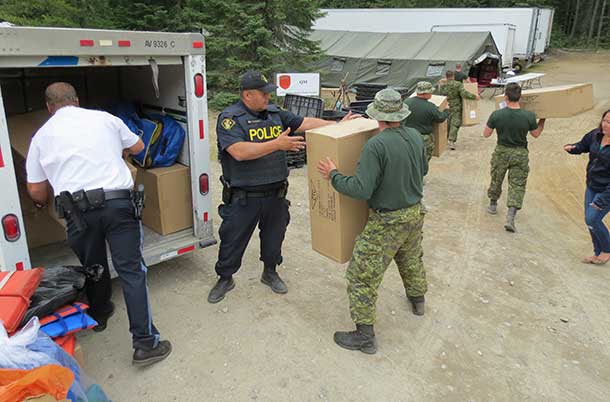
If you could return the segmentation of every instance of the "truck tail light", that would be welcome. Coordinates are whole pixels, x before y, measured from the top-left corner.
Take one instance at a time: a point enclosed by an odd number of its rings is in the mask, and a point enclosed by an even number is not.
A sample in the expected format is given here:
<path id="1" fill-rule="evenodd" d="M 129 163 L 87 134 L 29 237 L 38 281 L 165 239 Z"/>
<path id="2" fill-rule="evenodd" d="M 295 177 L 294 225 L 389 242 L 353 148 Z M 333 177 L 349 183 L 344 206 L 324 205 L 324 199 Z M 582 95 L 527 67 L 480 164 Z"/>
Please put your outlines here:
<path id="1" fill-rule="evenodd" d="M 203 96 L 204 92 L 204 82 L 203 75 L 201 74 L 197 74 L 194 77 L 195 91 L 195 95 L 199 98 Z"/>
<path id="2" fill-rule="evenodd" d="M 201 195 L 207 195 L 209 191 L 209 175 L 204 173 L 199 176 L 199 190 Z"/>
<path id="3" fill-rule="evenodd" d="M 12 214 L 6 214 L 2 219 L 2 225 L 5 239 L 10 242 L 14 242 L 19 239 L 21 234 L 20 232 L 19 221 L 16 215 Z"/>

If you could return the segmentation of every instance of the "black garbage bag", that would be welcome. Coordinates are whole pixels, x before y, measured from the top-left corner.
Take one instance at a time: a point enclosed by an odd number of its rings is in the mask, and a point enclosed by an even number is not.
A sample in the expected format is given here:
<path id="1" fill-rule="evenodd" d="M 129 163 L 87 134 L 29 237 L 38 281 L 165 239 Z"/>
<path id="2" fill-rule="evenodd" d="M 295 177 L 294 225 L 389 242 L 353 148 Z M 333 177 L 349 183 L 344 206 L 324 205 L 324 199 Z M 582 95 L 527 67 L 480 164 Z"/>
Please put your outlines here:
<path id="1" fill-rule="evenodd" d="M 51 314 L 58 309 L 74 302 L 79 298 L 85 287 L 86 280 L 98 281 L 100 279 L 104 269 L 101 265 L 95 265 L 86 267 L 80 266 L 58 266 L 45 268 L 42 279 L 37 289 L 30 299 L 30 305 L 22 321 L 20 326 L 24 325 L 34 316 L 41 318 Z"/>

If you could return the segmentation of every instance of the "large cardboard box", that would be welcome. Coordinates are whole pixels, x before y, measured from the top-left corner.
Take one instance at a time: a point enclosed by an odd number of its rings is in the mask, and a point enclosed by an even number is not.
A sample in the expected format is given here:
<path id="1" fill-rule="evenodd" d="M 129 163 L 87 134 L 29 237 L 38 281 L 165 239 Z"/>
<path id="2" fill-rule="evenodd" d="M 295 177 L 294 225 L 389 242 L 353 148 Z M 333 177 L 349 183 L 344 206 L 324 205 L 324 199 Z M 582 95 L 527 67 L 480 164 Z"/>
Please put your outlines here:
<path id="1" fill-rule="evenodd" d="M 13 153 L 14 164 L 18 185 L 24 188 L 27 178 L 25 166 L 25 162 L 32 137 L 44 123 L 48 120 L 49 116 L 47 110 L 41 110 L 12 116 L 7 119 L 7 123 L 9 131 L 9 136 Z M 22 213 L 27 215 L 32 209 L 34 204 L 27 192 L 20 188 L 19 190 Z M 49 198 L 49 206 L 36 212 L 46 212 L 57 222 L 65 228 L 65 221 L 57 216 L 54 205 L 54 200 L 52 191 Z M 128 167 L 135 183 L 137 169 L 135 166 L 125 159 L 125 162 Z"/>
<path id="2" fill-rule="evenodd" d="M 538 118 L 555 118 L 570 117 L 592 109 L 594 107 L 593 88 L 592 84 L 588 83 L 581 84 L 557 86 L 533 89 L 523 91 L 520 102 L 520 106 L 525 110 L 534 112 Z M 505 107 L 504 95 L 495 96 L 496 108 L 499 109 Z"/>
<path id="3" fill-rule="evenodd" d="M 479 101 L 475 100 L 463 99 L 462 114 L 462 126 L 472 126 L 480 124 L 480 120 Z M 475 83 L 464 83 L 464 89 L 473 94 L 478 95 L 478 85 Z"/>
<path id="4" fill-rule="evenodd" d="M 365 119 L 356 119 L 307 131 L 306 136 L 307 146 L 309 197 L 312 243 L 312 248 L 319 253 L 339 263 L 345 263 L 350 259 L 356 236 L 362 232 L 368 218 L 369 210 L 366 202 L 348 197 L 335 191 L 331 184 L 321 176 L 316 167 L 319 160 L 328 157 L 332 159 L 341 173 L 351 175 L 355 173 L 358 160 L 365 143 L 378 132 L 378 124 L 375 120 Z"/>
<path id="5" fill-rule="evenodd" d="M 23 221 L 25 229 L 28 247 L 29 248 L 35 248 L 59 242 L 62 242 L 66 240 L 66 231 L 64 227 L 47 213 L 41 210 L 31 214 L 23 214 Z"/>
<path id="6" fill-rule="evenodd" d="M 169 234 L 191 227 L 193 223 L 193 215 L 190 171 L 188 167 L 176 163 L 171 167 L 145 169 L 137 167 L 136 185 L 143 184 L 146 197 L 142 220 L 143 224 L 160 234 L 164 235 Z"/>
<path id="7" fill-rule="evenodd" d="M 446 120 L 441 123 L 433 123 L 433 131 L 431 134 L 434 138 L 434 145 L 433 156 L 440 157 L 447 147 L 448 141 L 448 121 Z M 429 101 L 436 105 L 440 111 L 442 111 L 448 108 L 447 98 L 444 96 L 436 95 L 432 95 Z M 418 95 L 414 92 L 410 97 L 414 97 Z"/>

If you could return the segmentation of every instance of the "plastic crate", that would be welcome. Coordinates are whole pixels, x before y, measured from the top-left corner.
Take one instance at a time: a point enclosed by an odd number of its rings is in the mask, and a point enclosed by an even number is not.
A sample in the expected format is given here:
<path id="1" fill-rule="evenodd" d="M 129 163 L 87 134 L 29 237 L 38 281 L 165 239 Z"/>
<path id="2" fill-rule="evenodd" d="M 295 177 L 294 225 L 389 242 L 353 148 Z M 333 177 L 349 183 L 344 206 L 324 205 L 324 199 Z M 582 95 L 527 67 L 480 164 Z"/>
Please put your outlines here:
<path id="1" fill-rule="evenodd" d="M 324 103 L 323 99 L 314 97 L 307 97 L 298 95 L 286 94 L 284 101 L 284 109 L 302 117 L 310 117 L 321 118 L 324 110 Z"/>

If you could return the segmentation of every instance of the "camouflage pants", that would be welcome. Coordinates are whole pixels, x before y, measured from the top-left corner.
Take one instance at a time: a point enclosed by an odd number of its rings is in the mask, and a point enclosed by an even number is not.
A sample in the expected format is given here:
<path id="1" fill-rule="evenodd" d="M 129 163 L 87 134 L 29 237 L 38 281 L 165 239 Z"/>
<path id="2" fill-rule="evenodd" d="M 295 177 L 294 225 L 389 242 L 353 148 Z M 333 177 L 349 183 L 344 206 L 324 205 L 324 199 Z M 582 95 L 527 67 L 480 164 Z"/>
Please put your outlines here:
<path id="1" fill-rule="evenodd" d="M 508 189 L 507 206 L 521 209 L 525 193 L 528 174 L 529 172 L 529 161 L 527 148 L 508 147 L 497 145 L 491 160 L 491 182 L 488 191 L 488 196 L 490 200 L 498 200 L 501 196 L 503 180 L 508 170 Z"/>
<path id="2" fill-rule="evenodd" d="M 448 135 L 448 140 L 450 141 L 457 142 L 458 132 L 462 123 L 462 109 L 451 109 L 449 114 L 448 121 L 449 130 Z"/>
<path id="3" fill-rule="evenodd" d="M 422 258 L 423 254 L 421 242 L 424 217 L 419 204 L 409 208 L 388 212 L 376 212 L 372 213 L 362 233 L 357 237 L 352 256 L 346 274 L 348 284 L 347 289 L 352 320 L 357 324 L 374 325 L 378 289 L 388 266 L 394 258 L 400 274 L 408 297 L 423 296 L 427 290 L 426 277 Z"/>
<path id="4" fill-rule="evenodd" d="M 431 133 L 427 135 L 422 135 L 424 142 L 426 153 L 426 155 L 428 162 L 431 160 L 433 153 L 435 145 L 435 142 L 434 137 Z"/>

